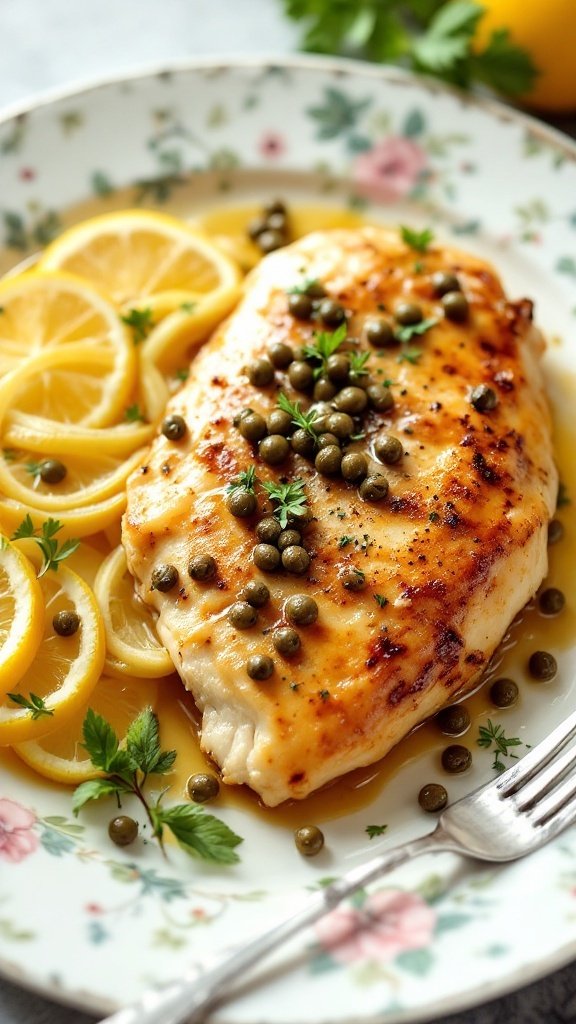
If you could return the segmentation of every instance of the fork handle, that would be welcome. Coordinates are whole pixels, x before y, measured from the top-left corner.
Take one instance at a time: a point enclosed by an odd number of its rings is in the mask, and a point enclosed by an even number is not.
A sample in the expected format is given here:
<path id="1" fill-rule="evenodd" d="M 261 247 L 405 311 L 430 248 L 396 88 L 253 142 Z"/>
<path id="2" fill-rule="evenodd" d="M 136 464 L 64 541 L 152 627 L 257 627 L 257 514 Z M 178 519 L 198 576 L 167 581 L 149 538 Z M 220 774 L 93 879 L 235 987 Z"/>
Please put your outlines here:
<path id="1" fill-rule="evenodd" d="M 206 1011 L 217 1001 L 224 1001 L 229 987 L 233 982 L 243 980 L 247 970 L 257 964 L 295 935 L 328 913 L 354 892 L 416 856 L 448 848 L 447 837 L 438 826 L 431 834 L 393 848 L 346 874 L 336 881 L 307 899 L 299 910 L 226 958 L 216 966 L 197 977 L 184 977 L 158 989 L 146 991 L 138 1002 L 122 1009 L 104 1020 L 100 1024 L 180 1024 L 202 1020 Z"/>

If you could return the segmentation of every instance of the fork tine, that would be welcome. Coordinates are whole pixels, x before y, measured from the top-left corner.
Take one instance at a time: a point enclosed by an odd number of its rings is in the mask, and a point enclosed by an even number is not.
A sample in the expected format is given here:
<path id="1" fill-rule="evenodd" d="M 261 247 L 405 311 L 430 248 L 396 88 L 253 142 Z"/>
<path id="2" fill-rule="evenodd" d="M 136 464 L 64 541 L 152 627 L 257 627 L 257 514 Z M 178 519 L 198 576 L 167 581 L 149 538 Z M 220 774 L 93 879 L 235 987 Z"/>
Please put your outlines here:
<path id="1" fill-rule="evenodd" d="M 576 794 L 576 775 L 571 775 L 549 793 L 528 812 L 531 821 L 536 825 L 543 825 L 564 807 Z"/>
<path id="2" fill-rule="evenodd" d="M 576 796 L 573 796 L 559 811 L 550 818 L 543 825 L 539 826 L 541 835 L 541 846 L 562 832 L 562 831 L 576 822 Z"/>
<path id="3" fill-rule="evenodd" d="M 515 765 L 506 771 L 497 782 L 496 788 L 502 796 L 507 796 L 520 790 L 539 770 L 547 765 L 566 745 L 576 734 L 576 712 L 574 712 L 545 739 L 526 755 Z"/>
<path id="4" fill-rule="evenodd" d="M 516 805 L 519 810 L 526 810 L 533 803 L 545 795 L 547 790 L 559 783 L 576 762 L 576 747 L 569 747 L 557 758 L 553 760 L 535 775 L 519 789 Z"/>

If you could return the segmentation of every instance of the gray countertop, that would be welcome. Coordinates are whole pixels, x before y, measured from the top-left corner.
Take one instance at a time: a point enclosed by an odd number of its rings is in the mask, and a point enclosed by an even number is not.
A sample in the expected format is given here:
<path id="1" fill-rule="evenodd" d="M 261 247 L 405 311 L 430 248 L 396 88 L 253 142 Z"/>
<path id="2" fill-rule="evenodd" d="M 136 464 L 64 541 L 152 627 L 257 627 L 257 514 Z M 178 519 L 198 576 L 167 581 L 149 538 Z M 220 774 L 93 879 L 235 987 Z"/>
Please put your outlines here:
<path id="1" fill-rule="evenodd" d="M 0 108 L 53 88 L 84 83 L 91 79 L 212 53 L 223 54 L 291 53 L 296 49 L 297 31 L 281 17 L 281 0 L 87 0 L 0 0 L 2 55 L 0 66 Z M 576 1024 L 576 969 L 572 965 L 533 985 L 526 976 L 526 989 L 476 1009 L 442 1020 L 446 1024 Z M 94 1018 L 77 1011 L 63 1008 L 0 980 L 0 1024 L 93 1024 Z M 559 125 L 576 136 L 576 121 Z"/>

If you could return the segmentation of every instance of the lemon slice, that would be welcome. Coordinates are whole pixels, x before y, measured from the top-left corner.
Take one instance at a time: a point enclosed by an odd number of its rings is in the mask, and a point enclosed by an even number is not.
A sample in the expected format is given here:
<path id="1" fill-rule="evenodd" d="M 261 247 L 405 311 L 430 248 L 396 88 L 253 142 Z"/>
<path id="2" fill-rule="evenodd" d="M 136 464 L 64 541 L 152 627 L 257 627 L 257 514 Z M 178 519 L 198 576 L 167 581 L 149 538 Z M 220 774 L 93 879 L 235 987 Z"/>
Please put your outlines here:
<path id="1" fill-rule="evenodd" d="M 134 346 L 132 338 L 113 307 L 102 295 L 85 281 L 63 273 L 44 273 L 35 270 L 0 282 L 0 374 L 4 374 L 22 364 L 22 360 L 45 349 L 80 342 L 88 342 L 93 347 L 107 351 L 122 362 L 122 373 L 134 375 Z"/>
<path id="2" fill-rule="evenodd" d="M 107 556 L 97 574 L 94 589 L 104 621 L 108 654 L 112 659 L 114 671 L 144 678 L 157 678 L 174 673 L 174 666 L 168 653 L 157 637 L 152 612 L 134 593 L 134 581 L 127 568 L 124 550 L 120 545 Z"/>
<path id="3" fill-rule="evenodd" d="M 62 532 L 58 534 L 59 539 L 84 537 L 106 530 L 119 520 L 126 507 L 126 494 L 124 489 L 101 502 L 91 505 L 59 511 L 57 517 L 62 526 Z M 0 530 L 8 535 L 12 535 L 27 515 L 29 515 L 36 529 L 40 529 L 43 523 L 48 518 L 46 511 L 25 503 L 7 498 L 0 498 Z"/>
<path id="4" fill-rule="evenodd" d="M 175 311 L 160 322 L 151 332 L 142 344 L 142 355 L 150 360 L 164 372 L 170 372 L 183 365 L 187 365 L 195 351 L 232 309 L 237 300 L 239 292 L 235 287 L 211 293 L 202 298 L 191 313 Z"/>
<path id="5" fill-rule="evenodd" d="M 119 679 L 101 676 L 88 701 L 71 716 L 66 723 L 40 739 L 17 744 L 13 748 L 20 758 L 38 773 L 51 780 L 71 785 L 76 785 L 100 774 L 93 766 L 82 746 L 82 724 L 89 707 L 102 716 L 111 724 L 119 738 L 123 737 L 131 721 L 146 707 L 155 707 L 157 703 L 159 683 L 154 680 Z"/>
<path id="6" fill-rule="evenodd" d="M 10 691 L 27 670 L 35 657 L 43 632 L 43 601 L 41 589 L 32 566 L 26 557 L 4 537 L 0 537 L 0 694 Z"/>
<path id="7" fill-rule="evenodd" d="M 91 457 L 95 454 L 112 456 L 128 455 L 148 442 L 154 434 L 154 427 L 152 423 L 128 423 L 102 428 L 92 428 L 72 423 L 64 423 L 31 414 L 12 411 L 7 415 L 3 433 L 3 446 L 18 449 L 33 449 L 44 454 L 53 454 L 62 455 L 71 454 Z"/>
<path id="8" fill-rule="evenodd" d="M 85 703 L 101 675 L 105 657 L 105 635 L 102 620 L 94 594 L 87 584 L 71 569 L 61 563 L 57 571 L 49 570 L 38 581 L 44 600 L 44 613 L 41 617 L 42 638 L 31 663 L 19 681 L 7 690 L 28 699 L 32 693 L 42 699 L 50 714 L 34 718 L 31 713 L 0 693 L 0 745 L 12 744 L 37 738 L 62 724 L 81 705 Z M 80 617 L 80 627 L 72 636 L 60 636 L 54 629 L 53 616 L 61 611 L 73 611 Z M 31 556 L 39 566 L 41 558 L 39 552 Z"/>
<path id="9" fill-rule="evenodd" d="M 97 285 L 126 314 L 131 308 L 156 312 L 155 320 L 172 310 L 196 301 L 198 294 L 236 286 L 240 276 L 237 266 L 201 233 L 179 220 L 160 213 L 135 209 L 106 214 L 87 220 L 63 233 L 45 251 L 40 261 L 40 268 L 69 271 Z"/>

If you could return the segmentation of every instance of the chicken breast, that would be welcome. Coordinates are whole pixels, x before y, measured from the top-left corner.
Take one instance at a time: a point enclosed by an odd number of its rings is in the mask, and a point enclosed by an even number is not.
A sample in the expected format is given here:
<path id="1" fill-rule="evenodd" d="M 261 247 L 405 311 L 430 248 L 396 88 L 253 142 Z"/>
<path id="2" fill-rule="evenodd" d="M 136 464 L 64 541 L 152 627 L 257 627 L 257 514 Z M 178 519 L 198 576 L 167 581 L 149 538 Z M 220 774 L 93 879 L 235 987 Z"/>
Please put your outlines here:
<path id="1" fill-rule="evenodd" d="M 540 369 L 543 339 L 533 324 L 530 300 L 508 301 L 493 269 L 480 259 L 434 244 L 422 255 L 412 249 L 392 230 L 366 228 L 316 233 L 265 258 L 248 279 L 240 305 L 195 358 L 187 385 L 171 400 L 168 412 L 184 417 L 187 429 L 180 441 L 157 437 L 145 463 L 130 479 L 122 539 L 140 597 L 158 610 L 158 632 L 202 715 L 202 746 L 220 766 L 224 782 L 250 785 L 268 806 L 305 795 L 345 772 L 379 759 L 416 725 L 475 683 L 515 615 L 535 592 L 547 570 L 547 525 L 554 508 L 557 488 L 548 409 Z M 275 344 L 313 347 L 307 363 L 324 378 L 321 349 L 351 356 L 358 373 L 334 386 L 332 401 L 341 407 L 362 406 L 358 391 L 370 385 L 368 407 L 355 415 L 352 438 L 341 442 L 346 451 L 366 455 L 369 476 L 380 479 L 376 487 L 317 472 L 313 459 L 292 452 L 277 465 L 264 463 L 257 444 L 244 438 L 234 421 L 246 406 L 267 417 L 283 393 L 306 412 L 314 396 L 291 385 L 287 369 L 277 369 L 267 386 L 254 386 L 246 371 Z M 283 504 L 269 499 L 263 483 L 299 481 L 309 515 L 291 517 L 311 561 L 306 572 L 262 571 L 253 563 L 257 523 Z M 246 583 L 264 581 L 271 596 L 248 629 L 230 624 L 229 611 Z M 333 335 L 338 313 L 315 302 L 311 317 L 301 301 L 298 318 L 289 312 L 290 295 L 322 291 L 346 311 L 346 326 Z M 315 599 L 319 616 L 311 626 L 288 623 L 286 601 L 296 594 Z M 254 490 L 258 510 L 244 519 L 231 513 L 228 486 Z M 177 567 L 179 580 L 168 592 L 154 589 L 152 573 L 164 563 Z M 189 564 L 198 554 L 214 558 L 215 574 L 203 581 L 190 578 Z M 375 457 L 385 433 L 401 441 L 399 461 L 389 464 Z M 301 647 L 290 656 L 276 651 L 279 628 L 295 630 Z M 273 661 L 273 670 L 267 679 L 251 679 L 246 666 L 258 655 Z M 319 406 L 320 428 L 329 431 L 328 407 Z M 343 398 L 342 387 L 354 387 L 354 401 Z M 259 660 L 261 675 L 271 667 Z"/>

